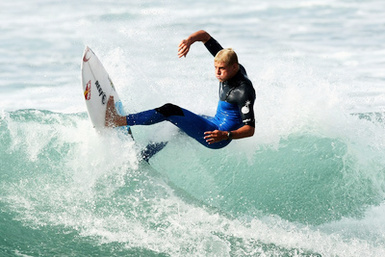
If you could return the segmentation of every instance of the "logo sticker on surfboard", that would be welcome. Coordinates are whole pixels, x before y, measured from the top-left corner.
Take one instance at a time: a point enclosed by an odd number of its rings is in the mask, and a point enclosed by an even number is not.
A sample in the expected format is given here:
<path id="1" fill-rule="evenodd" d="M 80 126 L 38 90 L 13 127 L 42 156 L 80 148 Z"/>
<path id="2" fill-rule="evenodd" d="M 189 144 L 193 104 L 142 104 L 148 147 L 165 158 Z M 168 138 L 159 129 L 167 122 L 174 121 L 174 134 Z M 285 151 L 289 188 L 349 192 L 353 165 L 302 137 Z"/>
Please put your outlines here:
<path id="1" fill-rule="evenodd" d="M 86 88 L 84 92 L 85 100 L 90 100 L 91 98 L 91 80 L 89 80 L 86 85 Z"/>
<path id="2" fill-rule="evenodd" d="M 88 58 L 88 54 L 90 50 L 92 53 L 92 50 L 91 49 L 87 47 L 87 48 L 84 54 L 83 58 L 83 62 L 88 62 L 91 57 L 91 54 Z"/>
<path id="3" fill-rule="evenodd" d="M 107 102 L 107 96 L 105 92 L 104 93 L 103 89 L 98 80 L 96 80 L 95 84 L 97 89 L 99 93 L 99 97 L 101 97 L 102 104 L 105 105 Z"/>

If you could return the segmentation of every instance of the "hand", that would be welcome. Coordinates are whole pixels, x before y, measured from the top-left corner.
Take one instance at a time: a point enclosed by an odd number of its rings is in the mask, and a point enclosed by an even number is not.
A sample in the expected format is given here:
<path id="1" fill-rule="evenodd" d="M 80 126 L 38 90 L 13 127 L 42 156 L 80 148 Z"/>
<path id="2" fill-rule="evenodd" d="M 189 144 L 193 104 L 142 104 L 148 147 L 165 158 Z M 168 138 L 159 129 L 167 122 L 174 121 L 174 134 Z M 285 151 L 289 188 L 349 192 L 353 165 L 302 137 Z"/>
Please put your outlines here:
<path id="1" fill-rule="evenodd" d="M 178 57 L 180 58 L 184 56 L 185 58 L 186 56 L 189 51 L 191 44 L 192 43 L 188 41 L 190 40 L 185 39 L 184 40 L 183 39 L 179 45 L 178 52 Z"/>
<path id="2" fill-rule="evenodd" d="M 206 135 L 204 138 L 208 144 L 211 144 L 222 141 L 222 140 L 226 140 L 228 139 L 226 131 L 215 130 L 213 131 L 208 131 L 203 133 Z"/>

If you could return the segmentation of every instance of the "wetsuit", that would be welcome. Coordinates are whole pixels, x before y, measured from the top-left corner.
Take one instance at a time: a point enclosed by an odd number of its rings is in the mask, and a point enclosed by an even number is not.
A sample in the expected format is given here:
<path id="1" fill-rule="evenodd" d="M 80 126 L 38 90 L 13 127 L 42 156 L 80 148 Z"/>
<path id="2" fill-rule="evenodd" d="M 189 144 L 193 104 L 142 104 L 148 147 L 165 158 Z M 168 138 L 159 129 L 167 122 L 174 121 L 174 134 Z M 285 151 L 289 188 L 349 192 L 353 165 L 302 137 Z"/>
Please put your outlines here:
<path id="1" fill-rule="evenodd" d="M 204 132 L 217 130 L 226 131 L 236 130 L 245 125 L 255 126 L 254 112 L 253 107 L 255 99 L 255 91 L 250 80 L 248 78 L 245 70 L 243 66 L 239 65 L 240 68 L 236 75 L 229 80 L 224 82 L 220 82 L 219 87 L 219 100 L 216 114 L 214 117 L 200 116 L 178 106 L 169 103 L 156 109 L 126 116 L 127 125 L 131 126 L 136 125 L 149 125 L 168 120 L 181 129 L 187 134 L 192 137 L 205 146 L 214 149 L 218 149 L 223 147 L 230 143 L 230 140 L 225 140 L 212 144 L 208 144 L 204 138 Z M 214 56 L 223 48 L 213 37 L 204 44 L 209 51 Z"/>

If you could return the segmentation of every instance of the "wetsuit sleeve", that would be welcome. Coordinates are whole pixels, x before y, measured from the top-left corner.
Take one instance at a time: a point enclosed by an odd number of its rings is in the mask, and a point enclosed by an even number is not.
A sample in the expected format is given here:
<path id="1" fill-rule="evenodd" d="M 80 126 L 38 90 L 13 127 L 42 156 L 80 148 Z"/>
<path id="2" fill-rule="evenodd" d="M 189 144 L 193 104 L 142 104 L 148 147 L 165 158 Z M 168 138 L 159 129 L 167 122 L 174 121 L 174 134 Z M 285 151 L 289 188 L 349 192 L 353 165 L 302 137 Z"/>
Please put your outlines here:
<path id="1" fill-rule="evenodd" d="M 205 44 L 205 46 L 211 54 L 215 57 L 215 56 L 219 51 L 223 49 L 223 48 L 212 36 Z"/>
<path id="2" fill-rule="evenodd" d="M 245 125 L 249 125 L 253 127 L 255 127 L 254 106 L 254 104 L 256 96 L 255 91 L 252 86 L 246 86 L 242 92 L 239 96 L 238 107 L 239 108 L 243 124 Z"/>

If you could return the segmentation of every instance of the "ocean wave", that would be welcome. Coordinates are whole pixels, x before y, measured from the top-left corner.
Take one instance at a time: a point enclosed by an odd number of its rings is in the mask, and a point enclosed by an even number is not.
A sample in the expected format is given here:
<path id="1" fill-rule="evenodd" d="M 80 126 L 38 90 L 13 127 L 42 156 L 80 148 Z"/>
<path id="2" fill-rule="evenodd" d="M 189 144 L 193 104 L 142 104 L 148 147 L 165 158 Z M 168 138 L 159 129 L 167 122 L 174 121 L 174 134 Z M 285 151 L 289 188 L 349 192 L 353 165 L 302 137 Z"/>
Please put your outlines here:
<path id="1" fill-rule="evenodd" d="M 179 133 L 168 143 L 167 147 L 150 160 L 151 166 L 140 160 L 141 145 L 119 131 L 111 131 L 99 134 L 92 128 L 86 114 L 64 114 L 38 110 L 20 110 L 4 113 L 0 122 L 1 154 L 2 171 L 0 177 L 2 218 L 14 220 L 8 226 L 21 226 L 30 233 L 44 227 L 55 228 L 70 235 L 70 241 L 77 237 L 90 238 L 110 247 L 116 243 L 137 254 L 143 252 L 149 255 L 160 256 L 181 251 L 184 256 L 201 256 L 209 254 L 226 256 L 252 255 L 259 251 L 269 255 L 309 256 L 332 255 L 329 247 L 337 244 L 336 253 L 347 252 L 346 256 L 360 252 L 371 251 L 378 254 L 385 250 L 377 244 L 385 239 L 376 233 L 376 239 L 371 238 L 364 226 L 353 233 L 340 237 L 341 229 L 346 232 L 346 224 L 361 224 L 360 220 L 371 215 L 383 201 L 384 182 L 382 161 L 376 151 L 384 149 L 360 144 L 363 140 L 350 141 L 343 137 L 327 137 L 305 131 L 282 137 L 277 146 L 235 142 L 227 148 L 217 151 L 206 149 Z M 376 122 L 352 116 L 358 123 L 369 124 Z M 300 238 L 310 237 L 322 242 L 304 241 Z M 348 246 L 346 241 L 353 240 L 357 247 Z M 136 133 L 139 138 L 147 135 Z"/>

